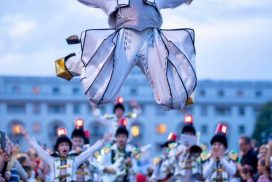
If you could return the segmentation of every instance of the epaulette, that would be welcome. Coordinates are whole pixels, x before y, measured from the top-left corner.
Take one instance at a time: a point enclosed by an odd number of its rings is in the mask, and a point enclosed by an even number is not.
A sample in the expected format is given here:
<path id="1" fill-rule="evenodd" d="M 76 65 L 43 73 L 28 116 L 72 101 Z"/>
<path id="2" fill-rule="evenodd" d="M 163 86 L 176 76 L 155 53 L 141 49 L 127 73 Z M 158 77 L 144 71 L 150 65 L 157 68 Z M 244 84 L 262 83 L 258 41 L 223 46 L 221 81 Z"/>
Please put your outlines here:
<path id="1" fill-rule="evenodd" d="M 173 142 L 173 143 L 168 144 L 168 148 L 171 150 L 177 147 L 178 145 L 178 143 L 177 142 Z"/>
<path id="2" fill-rule="evenodd" d="M 136 160 L 140 160 L 141 156 L 141 152 L 139 148 L 135 147 L 133 147 L 132 151 L 131 151 L 133 155 Z"/>
<path id="3" fill-rule="evenodd" d="M 239 156 L 237 152 L 232 150 L 232 152 L 231 150 L 228 154 L 228 158 L 234 161 L 238 161 L 238 158 Z"/>
<path id="4" fill-rule="evenodd" d="M 203 151 L 200 156 L 202 162 L 203 162 L 207 161 L 210 157 L 211 156 L 210 152 L 206 151 Z"/>
<path id="5" fill-rule="evenodd" d="M 156 165 L 158 165 L 162 160 L 162 158 L 160 157 L 155 157 L 153 160 L 153 164 Z"/>
<path id="6" fill-rule="evenodd" d="M 111 150 L 111 144 L 109 144 L 105 146 L 101 149 L 101 154 L 103 155 L 107 155 Z"/>

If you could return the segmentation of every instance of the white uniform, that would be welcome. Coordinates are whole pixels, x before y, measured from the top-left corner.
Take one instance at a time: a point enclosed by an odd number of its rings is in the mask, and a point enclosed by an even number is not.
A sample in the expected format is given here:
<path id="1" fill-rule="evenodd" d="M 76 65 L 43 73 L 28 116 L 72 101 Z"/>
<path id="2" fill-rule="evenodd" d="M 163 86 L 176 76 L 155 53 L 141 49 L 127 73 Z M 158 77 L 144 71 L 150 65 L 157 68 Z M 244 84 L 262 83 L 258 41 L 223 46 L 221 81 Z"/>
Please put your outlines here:
<path id="1" fill-rule="evenodd" d="M 181 144 L 180 143 L 177 147 L 170 152 L 169 156 L 171 163 L 175 165 L 174 175 L 172 179 L 172 181 L 181 182 L 196 182 L 201 180 L 202 170 L 202 168 L 199 156 L 195 156 L 187 151 L 187 147 Z M 179 153 L 182 152 L 179 156 L 177 159 L 177 154 Z"/>
<path id="2" fill-rule="evenodd" d="M 237 170 L 235 163 L 232 159 L 229 158 L 227 152 L 224 157 L 222 159 L 218 160 L 216 160 L 212 158 L 211 157 L 204 162 L 203 167 L 203 176 L 206 182 L 229 182 L 235 174 Z"/>
<path id="3" fill-rule="evenodd" d="M 115 181 L 119 182 L 124 180 L 125 177 L 129 182 L 133 182 L 137 181 L 135 176 L 137 171 L 137 166 L 135 158 L 133 156 L 133 151 L 132 153 L 133 148 L 131 145 L 127 145 L 125 150 L 121 151 L 118 149 L 116 144 L 114 144 L 110 149 L 108 153 L 104 153 L 103 159 L 102 160 L 98 166 L 99 169 L 103 175 L 102 179 L 104 182 L 111 181 Z M 104 172 L 105 167 L 113 167 L 117 171 L 117 175 L 111 175 Z M 132 166 L 131 168 L 127 168 L 124 163 L 124 160 L 129 157 L 132 161 Z M 122 176 L 118 176 L 119 173 Z M 118 165 L 115 164 L 119 163 L 118 164 Z"/>
<path id="4" fill-rule="evenodd" d="M 37 143 L 35 139 L 33 139 L 29 138 L 28 142 L 37 152 L 38 155 L 49 165 L 50 169 L 50 173 L 51 179 L 49 180 L 53 182 L 68 181 L 76 181 L 76 172 L 80 165 L 84 163 L 84 161 L 88 160 L 88 158 L 92 156 L 94 151 L 98 150 L 100 148 L 104 145 L 104 141 L 102 140 L 98 140 L 95 144 L 79 155 L 77 156 L 67 156 L 69 157 L 63 159 L 59 157 L 55 157 L 51 156 Z"/>
<path id="5" fill-rule="evenodd" d="M 183 107 L 192 94 L 196 86 L 197 82 L 195 65 L 194 31 L 190 29 L 160 30 L 162 19 L 159 10 L 166 8 L 174 8 L 184 3 L 190 3 L 192 0 L 98 0 L 78 0 L 82 3 L 88 6 L 102 9 L 109 17 L 109 25 L 115 29 L 107 29 L 87 30 L 82 33 L 81 40 L 82 53 L 78 56 L 73 56 L 66 60 L 65 64 L 70 73 L 74 76 L 81 75 L 81 79 L 85 92 L 89 100 L 97 105 L 114 101 L 124 81 L 134 65 L 137 65 L 143 72 L 151 84 L 156 102 L 168 109 L 179 109 Z"/>

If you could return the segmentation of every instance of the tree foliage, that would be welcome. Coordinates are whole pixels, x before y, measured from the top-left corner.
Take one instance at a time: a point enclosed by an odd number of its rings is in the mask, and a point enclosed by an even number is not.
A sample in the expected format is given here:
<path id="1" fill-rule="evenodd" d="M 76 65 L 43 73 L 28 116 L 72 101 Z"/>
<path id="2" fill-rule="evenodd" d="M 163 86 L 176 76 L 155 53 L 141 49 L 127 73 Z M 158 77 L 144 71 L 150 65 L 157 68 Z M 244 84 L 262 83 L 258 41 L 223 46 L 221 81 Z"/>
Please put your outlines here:
<path id="1" fill-rule="evenodd" d="M 260 144 L 266 143 L 269 138 L 272 138 L 272 102 L 269 102 L 262 107 L 258 116 L 257 117 L 254 131 L 253 136 L 254 139 Z"/>

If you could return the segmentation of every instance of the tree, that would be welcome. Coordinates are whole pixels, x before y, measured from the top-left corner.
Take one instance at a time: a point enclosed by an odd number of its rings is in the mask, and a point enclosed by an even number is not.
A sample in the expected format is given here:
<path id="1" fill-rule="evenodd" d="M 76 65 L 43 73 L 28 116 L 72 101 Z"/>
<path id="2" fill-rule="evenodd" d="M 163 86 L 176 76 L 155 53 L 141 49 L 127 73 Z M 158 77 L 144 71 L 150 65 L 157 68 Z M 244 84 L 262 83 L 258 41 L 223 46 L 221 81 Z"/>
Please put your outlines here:
<path id="1" fill-rule="evenodd" d="M 253 137 L 259 144 L 263 144 L 267 142 L 268 139 L 272 137 L 272 102 L 269 102 L 262 107 L 260 112 L 258 116 L 256 121 L 254 133 L 253 132 Z"/>

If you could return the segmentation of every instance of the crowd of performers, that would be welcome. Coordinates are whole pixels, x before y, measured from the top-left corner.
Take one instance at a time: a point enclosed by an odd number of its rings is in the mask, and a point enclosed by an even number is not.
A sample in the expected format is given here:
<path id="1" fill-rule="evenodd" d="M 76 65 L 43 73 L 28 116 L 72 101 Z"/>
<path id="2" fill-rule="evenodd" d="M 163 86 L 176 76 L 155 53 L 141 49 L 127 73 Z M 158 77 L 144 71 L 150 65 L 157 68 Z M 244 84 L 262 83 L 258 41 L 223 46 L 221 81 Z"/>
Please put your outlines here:
<path id="1" fill-rule="evenodd" d="M 49 150 L 38 144 L 36 140 L 28 134 L 27 130 L 22 127 L 22 134 L 31 148 L 27 153 L 19 151 L 19 146 L 14 145 L 10 142 L 7 142 L 6 147 L 0 150 L 0 168 L 1 172 L 0 181 L 45 181 L 68 182 L 72 181 L 87 182 L 159 182 L 167 181 L 172 182 L 237 182 L 241 181 L 250 182 L 271 182 L 271 176 L 270 170 L 271 166 L 272 143 L 261 146 L 257 156 L 257 151 L 251 147 L 250 138 L 246 137 L 240 137 L 240 152 L 239 154 L 229 149 L 226 135 L 227 131 L 227 126 L 223 124 L 219 124 L 214 135 L 210 141 L 210 147 L 206 147 L 197 143 L 197 132 L 192 122 L 186 121 L 180 132 L 179 137 L 175 133 L 170 133 L 169 137 L 161 146 L 161 155 L 153 158 L 149 156 L 148 161 L 151 161 L 145 165 L 141 165 L 141 161 L 146 160 L 145 154 L 149 152 L 152 146 L 148 145 L 137 147 L 130 144 L 130 135 L 128 125 L 121 122 L 124 116 L 124 105 L 117 103 L 114 108 L 116 118 L 110 122 L 114 125 L 108 125 L 109 130 L 103 137 L 91 145 L 84 131 L 84 125 L 82 121 L 77 122 L 70 138 L 65 128 L 58 128 L 58 136 L 53 150 Z"/>

